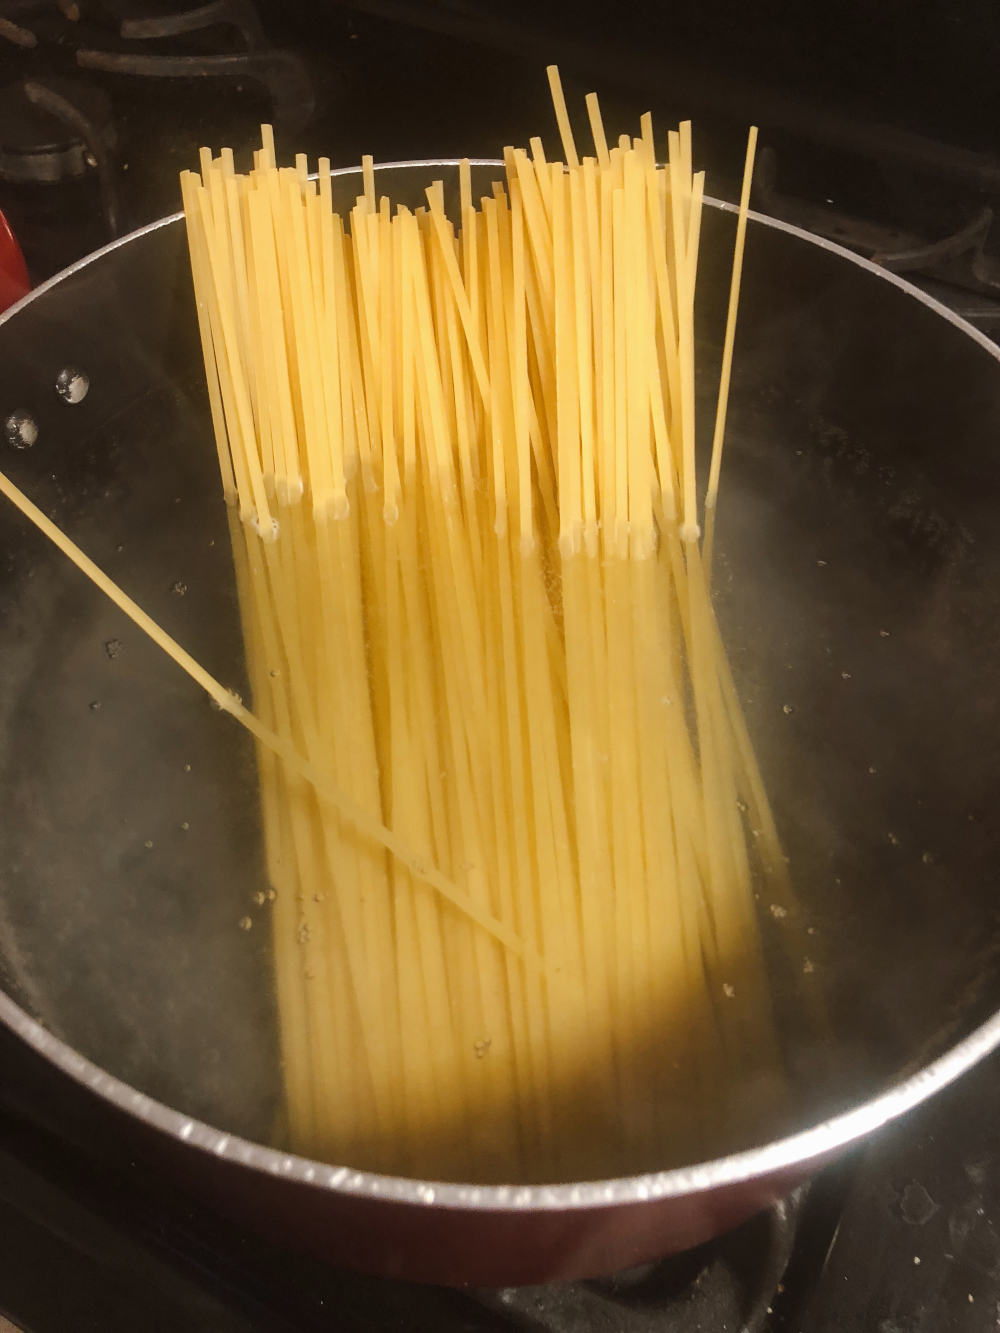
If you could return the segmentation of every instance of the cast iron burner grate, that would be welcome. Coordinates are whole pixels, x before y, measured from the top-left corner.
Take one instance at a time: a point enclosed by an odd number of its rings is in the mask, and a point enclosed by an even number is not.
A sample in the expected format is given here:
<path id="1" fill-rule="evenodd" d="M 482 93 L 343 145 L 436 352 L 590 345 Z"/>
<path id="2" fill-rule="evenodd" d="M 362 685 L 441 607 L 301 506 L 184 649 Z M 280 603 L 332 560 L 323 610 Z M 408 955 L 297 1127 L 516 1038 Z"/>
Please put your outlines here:
<path id="1" fill-rule="evenodd" d="M 527 1333 L 609 1333 L 667 1333 L 703 1330 L 713 1333 L 763 1333 L 790 1258 L 805 1197 L 801 1190 L 726 1236 L 690 1252 L 605 1279 L 559 1285 L 513 1288 L 478 1293 L 484 1309 L 507 1317 L 509 1327 Z"/>
<path id="2" fill-rule="evenodd" d="M 104 0 L 103 6 L 80 6 L 76 0 L 9 0 L 0 2 L 0 47 L 18 48 L 30 73 L 42 64 L 48 74 L 75 69 L 145 81 L 185 81 L 188 91 L 192 83 L 218 82 L 239 93 L 246 85 L 255 86 L 268 97 L 275 122 L 289 133 L 297 133 L 308 121 L 316 104 L 311 76 L 299 55 L 268 42 L 253 0 L 210 0 L 206 5 L 179 0 Z"/>

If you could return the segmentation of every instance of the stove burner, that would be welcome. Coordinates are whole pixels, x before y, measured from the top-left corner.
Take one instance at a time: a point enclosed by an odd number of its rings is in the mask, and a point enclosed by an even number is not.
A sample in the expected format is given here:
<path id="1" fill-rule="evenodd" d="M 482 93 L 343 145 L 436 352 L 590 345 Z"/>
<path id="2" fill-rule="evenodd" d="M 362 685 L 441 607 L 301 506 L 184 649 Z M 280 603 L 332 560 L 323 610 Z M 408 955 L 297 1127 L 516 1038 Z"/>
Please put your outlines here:
<path id="1" fill-rule="evenodd" d="M 80 0 L 0 0 L 0 54 L 15 55 L 20 78 L 0 87 L 0 203 L 21 243 L 33 280 L 38 281 L 119 234 L 177 207 L 177 171 L 194 161 L 207 125 L 221 119 L 228 125 L 223 141 L 243 142 L 261 119 L 271 120 L 282 135 L 297 135 L 314 114 L 316 93 L 306 60 L 300 54 L 270 44 L 253 0 L 102 0 L 84 5 Z M 173 82 L 181 87 L 174 94 L 154 88 Z M 336 79 L 326 79 L 325 95 Z"/>
<path id="2" fill-rule="evenodd" d="M 631 1333 L 685 1333 L 689 1330 L 710 1329 L 715 1333 L 763 1333 L 792 1252 L 805 1195 L 802 1189 L 732 1233 L 695 1250 L 607 1278 L 587 1282 L 505 1289 L 478 1293 L 478 1302 L 526 1333 L 595 1333 L 599 1330 L 626 1329 Z"/>
<path id="3" fill-rule="evenodd" d="M 42 81 L 18 81 L 0 89 L 0 180 L 9 183 L 54 183 L 81 179 L 113 151 L 116 139 L 110 98 L 101 88 L 83 79 L 52 76 Z"/>
<path id="4" fill-rule="evenodd" d="M 0 15 L 0 40 L 47 58 L 51 68 L 64 69 L 68 52 L 78 69 L 141 79 L 179 79 L 217 82 L 236 86 L 255 85 L 264 91 L 272 105 L 272 119 L 286 133 L 296 133 L 308 123 L 315 109 L 315 88 L 304 60 L 294 52 L 272 46 L 266 38 L 254 0 L 213 0 L 192 6 L 181 0 L 108 0 L 83 12 L 76 0 L 17 0 Z M 69 146 L 68 166 L 38 167 L 31 176 L 9 176 L 4 179 L 67 179 L 67 169 L 83 175 L 81 147 L 77 141 Z M 79 110 L 93 120 L 93 109 L 82 105 Z M 40 132 L 34 125 L 28 137 L 35 138 Z"/>

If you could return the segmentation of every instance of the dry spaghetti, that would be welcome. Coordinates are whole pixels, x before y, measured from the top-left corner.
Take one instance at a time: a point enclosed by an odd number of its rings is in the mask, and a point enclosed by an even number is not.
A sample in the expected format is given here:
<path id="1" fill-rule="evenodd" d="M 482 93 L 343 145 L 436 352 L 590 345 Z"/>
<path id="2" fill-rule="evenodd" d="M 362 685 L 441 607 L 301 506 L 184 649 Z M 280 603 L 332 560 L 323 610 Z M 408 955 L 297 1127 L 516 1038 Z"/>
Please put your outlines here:
<path id="1" fill-rule="evenodd" d="M 754 875 L 782 882 L 784 864 L 722 649 L 701 548 L 695 442 L 693 310 L 705 177 L 693 171 L 689 123 L 670 133 L 665 167 L 657 164 L 651 120 L 609 148 L 595 96 L 586 100 L 595 154 L 580 157 L 556 71 L 549 71 L 566 163 L 547 161 L 540 145 L 505 152 L 506 179 L 476 204 L 463 163 L 457 217 L 446 215 L 442 183 L 431 183 L 421 208 L 391 207 L 366 161 L 363 193 L 345 216 L 334 210 L 329 161 L 278 168 L 269 131 L 245 176 L 226 150 L 181 180 L 221 482 L 227 499 L 258 734 L 262 815 L 275 902 L 274 947 L 291 1143 L 299 1152 L 385 1170 L 475 1180 L 559 1179 L 690 1158 L 710 1139 L 720 1091 L 745 1062 L 778 1064 L 753 904 Z M 754 137 L 750 137 L 707 505 L 715 508 Z"/>

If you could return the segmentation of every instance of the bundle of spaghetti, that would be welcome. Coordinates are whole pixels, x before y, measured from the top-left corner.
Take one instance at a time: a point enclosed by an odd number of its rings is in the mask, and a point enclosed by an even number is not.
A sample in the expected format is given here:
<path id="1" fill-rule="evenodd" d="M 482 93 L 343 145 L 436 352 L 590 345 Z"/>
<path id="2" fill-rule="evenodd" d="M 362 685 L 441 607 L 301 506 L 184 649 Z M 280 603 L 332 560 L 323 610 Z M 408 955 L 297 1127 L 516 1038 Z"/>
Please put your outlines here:
<path id="1" fill-rule="evenodd" d="M 550 72 L 565 161 L 547 161 L 541 143 L 505 152 L 505 180 L 475 202 L 468 162 L 460 166 L 458 207 L 449 217 L 441 181 L 412 209 L 378 196 L 371 160 L 363 162 L 363 192 L 344 215 L 335 210 L 329 160 L 278 168 L 268 127 L 250 173 L 238 174 L 228 149 L 181 179 L 213 425 L 231 529 L 254 706 L 263 725 L 304 762 L 289 765 L 271 744 L 259 749 L 262 816 L 274 901 L 275 967 L 291 1146 L 327 1160 L 429 1176 L 486 1180 L 557 1179 L 686 1159 L 709 1147 L 729 1088 L 780 1065 L 754 909 L 755 886 L 787 894 L 785 865 L 721 645 L 700 538 L 695 436 L 693 307 L 705 177 L 693 170 L 690 124 L 669 133 L 665 167 L 657 164 L 651 120 L 609 148 L 595 97 L 587 98 L 595 154 L 579 158 L 556 72 Z M 708 507 L 714 509 L 724 414 L 722 393 Z M 740 263 L 736 262 L 723 372 L 727 385 Z M 751 139 L 736 251 L 741 258 L 753 144 Z M 372 818 L 362 822 L 330 794 L 340 790 Z"/>

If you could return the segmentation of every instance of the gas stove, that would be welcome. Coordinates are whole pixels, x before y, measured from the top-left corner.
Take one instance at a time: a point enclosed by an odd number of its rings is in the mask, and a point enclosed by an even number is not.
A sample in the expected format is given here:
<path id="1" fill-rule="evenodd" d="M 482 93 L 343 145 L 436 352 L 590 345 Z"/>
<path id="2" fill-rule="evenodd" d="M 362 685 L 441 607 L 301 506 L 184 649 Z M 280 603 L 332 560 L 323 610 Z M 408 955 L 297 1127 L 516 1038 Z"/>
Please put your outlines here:
<path id="1" fill-rule="evenodd" d="M 602 50 L 583 25 L 571 43 L 545 28 L 545 11 L 500 19 L 475 6 L 366 4 L 329 10 L 228 0 L 186 9 L 174 3 L 0 0 L 0 206 L 19 235 L 35 283 L 100 245 L 178 207 L 177 170 L 195 163 L 199 145 L 228 143 L 245 154 L 263 118 L 275 121 L 280 143 L 348 165 L 369 151 L 380 161 L 432 156 L 492 156 L 550 122 L 541 64 L 556 54 L 571 92 L 600 88 L 608 120 L 631 124 L 650 104 L 661 125 L 690 111 L 715 194 L 734 195 L 744 123 L 751 116 L 762 124 L 755 206 L 851 247 L 918 282 L 991 334 L 1000 331 L 1000 265 L 994 211 L 1000 199 L 1000 157 L 952 116 L 948 126 L 891 124 L 850 95 L 836 115 L 782 78 L 741 80 L 725 69 L 703 79 L 693 62 L 680 68 L 627 44 Z M 994 1059 L 826 1170 L 802 1193 L 703 1249 L 607 1279 L 536 1288 L 447 1290 L 359 1276 L 289 1253 L 211 1214 L 139 1164 L 114 1163 L 98 1144 L 83 1150 L 32 1110 L 33 1064 L 12 1038 L 0 1038 L 0 1312 L 26 1333 L 88 1330 L 337 1331 L 619 1333 L 982 1333 L 1000 1327 L 1000 1063 Z"/>

